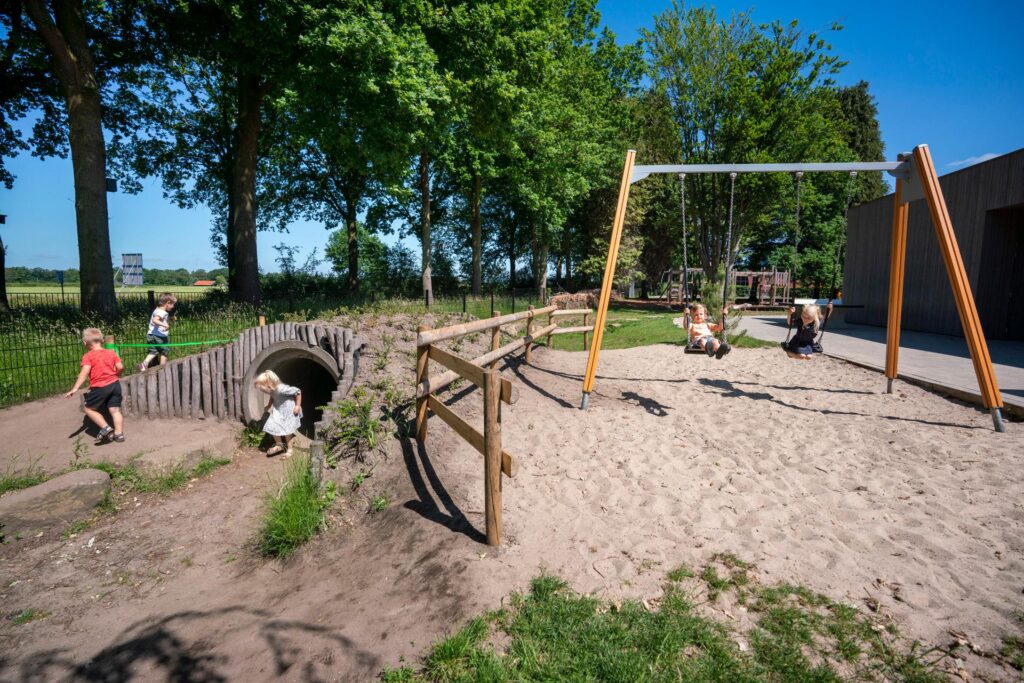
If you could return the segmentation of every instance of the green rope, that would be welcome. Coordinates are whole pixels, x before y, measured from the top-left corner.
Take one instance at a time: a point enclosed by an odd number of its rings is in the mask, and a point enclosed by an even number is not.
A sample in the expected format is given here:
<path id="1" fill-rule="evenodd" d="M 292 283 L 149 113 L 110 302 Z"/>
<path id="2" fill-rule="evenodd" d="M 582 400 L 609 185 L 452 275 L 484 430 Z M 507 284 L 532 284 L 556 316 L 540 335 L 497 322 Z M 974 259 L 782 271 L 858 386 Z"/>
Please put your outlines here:
<path id="1" fill-rule="evenodd" d="M 108 349 L 131 348 L 168 347 L 181 347 L 229 343 L 237 340 L 234 339 L 225 339 L 223 340 L 211 340 L 198 342 L 156 343 L 134 344 L 105 344 L 104 347 Z"/>

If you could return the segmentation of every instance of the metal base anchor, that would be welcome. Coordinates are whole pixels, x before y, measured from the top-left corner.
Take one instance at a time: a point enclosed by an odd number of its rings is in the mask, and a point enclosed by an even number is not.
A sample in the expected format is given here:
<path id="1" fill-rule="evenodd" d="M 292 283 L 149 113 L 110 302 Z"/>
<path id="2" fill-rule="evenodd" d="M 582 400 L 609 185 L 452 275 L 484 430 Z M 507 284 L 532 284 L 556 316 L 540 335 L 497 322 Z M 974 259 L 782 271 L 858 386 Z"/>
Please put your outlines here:
<path id="1" fill-rule="evenodd" d="M 1002 433 L 1006 432 L 1000 408 L 996 407 L 990 409 L 990 414 L 991 414 L 995 431 Z"/>
<path id="2" fill-rule="evenodd" d="M 589 405 L 589 400 L 590 396 L 589 392 L 584 392 L 582 396 L 581 404 L 580 409 L 586 411 Z"/>
<path id="3" fill-rule="evenodd" d="M 892 378 L 888 378 L 887 381 L 887 392 L 885 393 L 892 394 L 893 392 L 893 384 L 894 380 Z"/>

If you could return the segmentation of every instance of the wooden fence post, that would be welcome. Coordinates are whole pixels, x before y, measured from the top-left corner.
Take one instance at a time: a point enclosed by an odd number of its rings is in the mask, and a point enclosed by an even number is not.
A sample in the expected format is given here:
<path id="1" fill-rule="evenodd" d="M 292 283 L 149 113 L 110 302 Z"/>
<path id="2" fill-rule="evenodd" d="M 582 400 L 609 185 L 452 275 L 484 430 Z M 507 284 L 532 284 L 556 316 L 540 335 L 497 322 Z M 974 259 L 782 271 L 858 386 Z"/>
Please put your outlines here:
<path id="1" fill-rule="evenodd" d="M 583 350 L 589 350 L 589 332 L 583 332 Z M 583 317 L 583 326 L 588 326 L 589 322 L 590 314 L 586 312 Z"/>
<path id="2" fill-rule="evenodd" d="M 416 439 L 421 444 L 425 444 L 427 433 L 427 423 L 428 395 L 417 399 L 416 422 Z M 417 347 L 417 369 L 416 382 L 417 386 L 428 379 L 429 357 L 429 345 L 425 345 Z M 417 332 L 423 332 L 431 328 L 426 325 L 420 325 Z"/>
<path id="3" fill-rule="evenodd" d="M 501 466 L 501 429 L 500 400 L 501 388 L 500 375 L 497 370 L 485 370 L 483 390 L 484 398 L 484 411 L 485 519 L 486 541 L 488 545 L 497 546 L 501 544 L 502 528 Z"/>
<path id="4" fill-rule="evenodd" d="M 492 329 L 491 351 L 496 351 L 500 346 L 500 326 L 497 326 Z M 501 317 L 501 311 L 494 310 L 491 317 Z M 498 361 L 497 359 L 490 363 L 489 368 L 494 369 L 496 368 Z"/>
<path id="5" fill-rule="evenodd" d="M 531 341 L 534 328 L 534 317 L 531 312 L 535 309 L 533 305 L 529 305 L 528 309 L 531 313 L 530 317 L 527 320 L 526 330 L 527 340 L 525 348 L 525 361 L 527 365 L 530 365 L 532 360 L 532 345 Z"/>

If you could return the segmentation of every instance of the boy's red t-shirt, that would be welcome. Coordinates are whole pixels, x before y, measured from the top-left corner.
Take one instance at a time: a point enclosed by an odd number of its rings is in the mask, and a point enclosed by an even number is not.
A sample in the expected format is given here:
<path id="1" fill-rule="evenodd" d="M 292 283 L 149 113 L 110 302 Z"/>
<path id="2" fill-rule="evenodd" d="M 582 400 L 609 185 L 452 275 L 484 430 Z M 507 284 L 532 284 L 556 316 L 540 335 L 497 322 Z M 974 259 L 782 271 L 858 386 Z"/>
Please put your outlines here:
<path id="1" fill-rule="evenodd" d="M 81 362 L 81 366 L 90 366 L 89 384 L 90 388 L 97 388 L 109 385 L 119 380 L 116 366 L 121 360 L 115 351 L 108 349 L 94 349 L 84 355 Z"/>

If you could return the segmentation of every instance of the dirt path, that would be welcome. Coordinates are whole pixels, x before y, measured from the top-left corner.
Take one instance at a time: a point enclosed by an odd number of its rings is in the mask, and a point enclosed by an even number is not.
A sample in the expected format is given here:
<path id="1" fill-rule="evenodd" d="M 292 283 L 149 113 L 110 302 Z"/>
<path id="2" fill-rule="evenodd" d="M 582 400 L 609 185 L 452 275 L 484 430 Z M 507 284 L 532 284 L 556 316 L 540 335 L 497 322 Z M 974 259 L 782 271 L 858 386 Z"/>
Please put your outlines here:
<path id="1" fill-rule="evenodd" d="M 481 457 L 433 418 L 426 449 L 399 443 L 358 492 L 343 497 L 327 531 L 285 563 L 258 560 L 249 549 L 265 495 L 281 465 L 247 450 L 231 465 L 171 496 L 124 501 L 124 509 L 74 539 L 34 538 L 0 548 L 0 680 L 172 678 L 198 680 L 368 680 L 403 656 L 413 659 L 435 639 L 481 610 L 494 608 L 543 567 L 561 574 L 577 589 L 612 597 L 658 595 L 665 571 L 683 562 L 694 567 L 719 551 L 755 562 L 764 581 L 796 581 L 836 598 L 860 604 L 868 591 L 910 636 L 945 643 L 947 628 L 965 630 L 976 643 L 992 649 L 1012 625 L 1024 582 L 1024 486 L 1018 476 L 1024 451 L 1024 427 L 1011 422 L 1006 435 L 993 434 L 986 414 L 908 385 L 886 397 L 881 376 L 835 361 L 793 364 L 771 350 L 738 350 L 722 363 L 683 354 L 679 348 L 660 346 L 605 353 L 589 412 L 577 411 L 583 353 L 539 352 L 535 367 L 515 366 L 506 371 L 520 386 L 520 400 L 504 415 L 505 447 L 521 459 L 520 475 L 504 485 L 506 545 L 498 552 L 481 545 L 483 484 Z M 462 392 L 454 408 L 475 423 L 480 419 L 479 392 Z M 379 492 L 395 502 L 381 514 L 366 514 L 368 500 Z M 7 617 L 30 608 L 47 613 L 43 619 L 16 626 Z"/>

